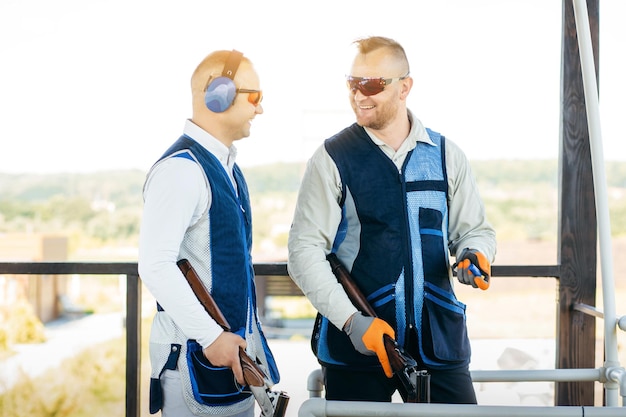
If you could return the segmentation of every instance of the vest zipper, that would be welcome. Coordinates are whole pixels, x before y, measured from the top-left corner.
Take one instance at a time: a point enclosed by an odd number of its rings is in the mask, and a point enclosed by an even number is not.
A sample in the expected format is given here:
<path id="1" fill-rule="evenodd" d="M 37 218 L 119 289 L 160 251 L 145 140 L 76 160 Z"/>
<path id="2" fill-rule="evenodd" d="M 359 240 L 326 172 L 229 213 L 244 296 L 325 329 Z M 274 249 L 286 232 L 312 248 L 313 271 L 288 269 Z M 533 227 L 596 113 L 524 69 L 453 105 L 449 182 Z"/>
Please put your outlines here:
<path id="1" fill-rule="evenodd" d="M 405 293 L 406 295 L 404 309 L 406 313 L 406 320 L 405 333 L 403 338 L 406 344 L 409 340 L 410 332 L 414 326 L 416 320 L 413 305 L 413 301 L 415 296 L 414 292 L 412 251 L 411 238 L 411 231 L 408 217 L 407 198 L 405 171 L 406 165 L 413 152 L 411 150 L 406 158 L 401 171 L 399 174 L 399 179 L 401 183 L 402 191 L 402 195 L 404 199 L 403 205 L 402 203 L 404 220 L 406 225 L 405 244 L 405 252 L 409 258 L 405 260 L 404 269 L 405 270 L 404 277 Z"/>

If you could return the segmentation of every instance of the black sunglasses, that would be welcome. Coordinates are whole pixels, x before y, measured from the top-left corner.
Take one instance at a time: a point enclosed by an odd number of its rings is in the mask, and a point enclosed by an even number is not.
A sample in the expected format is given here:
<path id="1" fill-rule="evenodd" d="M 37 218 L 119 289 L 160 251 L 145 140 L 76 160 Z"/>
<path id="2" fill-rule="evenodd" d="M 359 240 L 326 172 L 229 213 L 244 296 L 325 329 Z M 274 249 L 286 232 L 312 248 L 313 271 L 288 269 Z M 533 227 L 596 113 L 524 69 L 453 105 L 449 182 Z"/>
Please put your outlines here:
<path id="1" fill-rule="evenodd" d="M 394 78 L 389 78 L 377 77 L 375 78 L 346 76 L 346 79 L 348 87 L 352 93 L 356 93 L 357 90 L 366 96 L 372 96 L 380 93 L 385 90 L 385 86 L 389 85 L 393 82 L 406 79 L 409 75 L 409 72 L 405 76 Z"/>

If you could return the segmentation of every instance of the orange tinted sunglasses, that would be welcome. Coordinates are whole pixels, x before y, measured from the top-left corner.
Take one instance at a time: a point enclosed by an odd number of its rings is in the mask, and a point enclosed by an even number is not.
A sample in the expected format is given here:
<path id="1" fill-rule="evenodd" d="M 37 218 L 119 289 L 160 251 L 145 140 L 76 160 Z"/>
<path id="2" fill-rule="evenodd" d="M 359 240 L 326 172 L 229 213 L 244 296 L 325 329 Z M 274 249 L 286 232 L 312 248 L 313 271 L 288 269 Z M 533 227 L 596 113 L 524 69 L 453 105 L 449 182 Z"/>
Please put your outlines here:
<path id="1" fill-rule="evenodd" d="M 247 93 L 248 95 L 248 101 L 255 106 L 259 105 L 263 98 L 263 94 L 261 90 L 241 89 L 237 89 L 236 92 L 239 93 Z"/>

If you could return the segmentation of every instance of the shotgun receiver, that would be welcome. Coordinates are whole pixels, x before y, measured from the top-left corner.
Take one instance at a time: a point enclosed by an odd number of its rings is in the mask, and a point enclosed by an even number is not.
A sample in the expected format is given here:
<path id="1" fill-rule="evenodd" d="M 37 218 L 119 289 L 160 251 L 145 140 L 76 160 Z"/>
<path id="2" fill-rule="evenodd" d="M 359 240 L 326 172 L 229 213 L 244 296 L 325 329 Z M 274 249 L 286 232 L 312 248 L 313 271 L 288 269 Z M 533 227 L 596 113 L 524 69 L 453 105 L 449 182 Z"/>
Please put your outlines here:
<path id="1" fill-rule="evenodd" d="M 253 359 L 240 346 L 239 351 L 239 356 L 245 380 L 256 400 L 261 410 L 262 417 L 284 417 L 289 399 L 289 397 L 285 392 L 281 392 L 272 391 L 269 379 L 265 373 Z M 182 272 L 199 301 L 210 316 L 226 331 L 232 331 L 229 324 L 211 295 L 202 282 L 194 268 L 187 259 L 182 259 L 177 262 L 178 267 Z"/>
<path id="2" fill-rule="evenodd" d="M 424 370 L 419 370 L 416 362 L 410 355 L 406 354 L 398 344 L 396 340 L 385 334 L 384 341 L 386 352 L 388 356 L 393 373 L 398 378 L 406 392 L 406 398 L 402 395 L 405 402 L 414 403 L 426 403 L 430 402 L 430 375 Z M 359 311 L 366 315 L 373 317 L 377 317 L 375 310 L 371 307 L 366 298 L 357 285 L 346 268 L 341 263 L 335 253 L 330 253 L 327 258 L 333 273 L 346 292 L 350 300 Z"/>

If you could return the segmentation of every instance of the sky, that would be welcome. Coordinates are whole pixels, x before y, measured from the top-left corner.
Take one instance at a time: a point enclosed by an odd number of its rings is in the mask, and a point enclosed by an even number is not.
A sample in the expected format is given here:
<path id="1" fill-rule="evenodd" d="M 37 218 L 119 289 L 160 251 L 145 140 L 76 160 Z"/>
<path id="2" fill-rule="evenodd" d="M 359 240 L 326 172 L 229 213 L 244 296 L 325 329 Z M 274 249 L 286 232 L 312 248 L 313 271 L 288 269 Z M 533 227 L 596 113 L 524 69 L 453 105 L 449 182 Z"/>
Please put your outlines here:
<path id="1" fill-rule="evenodd" d="M 409 107 L 424 124 L 459 144 L 471 159 L 554 159 L 558 158 L 562 0 L 361 0 L 269 1 L 233 0 L 226 2 L 203 0 L 0 0 L 0 173 L 89 172 L 120 169 L 148 169 L 167 147 L 181 135 L 185 120 L 191 116 L 189 80 L 195 67 L 210 52 L 217 49 L 239 49 L 254 62 L 264 91 L 263 114 L 254 119 L 251 136 L 237 142 L 239 164 L 244 167 L 269 163 L 305 161 L 326 138 L 354 122 L 344 78 L 349 71 L 355 38 L 373 35 L 390 36 L 405 46 L 415 84 L 408 100 Z M 626 131 L 619 122 L 625 112 L 626 36 L 626 0 L 603 0 L 600 5 L 600 120 L 605 160 L 626 160 Z"/>

